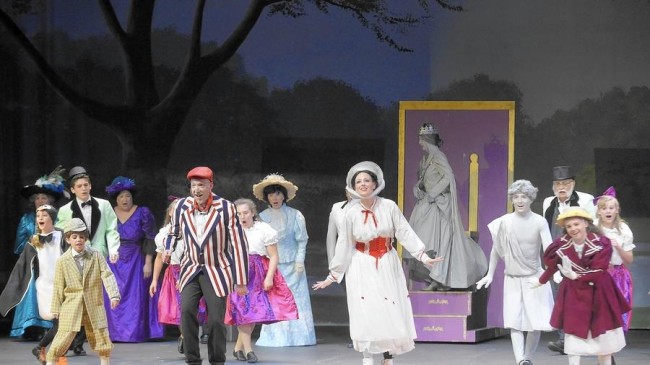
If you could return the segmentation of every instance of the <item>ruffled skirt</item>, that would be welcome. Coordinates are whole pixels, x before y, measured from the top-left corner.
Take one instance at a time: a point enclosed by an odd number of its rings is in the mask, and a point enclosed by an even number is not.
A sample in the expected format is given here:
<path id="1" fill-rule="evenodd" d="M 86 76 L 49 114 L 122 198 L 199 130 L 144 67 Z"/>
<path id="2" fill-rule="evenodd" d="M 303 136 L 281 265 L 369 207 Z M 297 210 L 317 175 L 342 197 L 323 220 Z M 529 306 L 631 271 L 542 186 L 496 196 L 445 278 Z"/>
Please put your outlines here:
<path id="1" fill-rule="evenodd" d="M 273 286 L 269 291 L 264 291 L 264 280 L 268 271 L 269 261 L 268 257 L 257 255 L 249 255 L 249 272 L 248 293 L 242 297 L 235 292 L 231 292 L 228 297 L 225 319 L 225 323 L 229 325 L 260 324 L 268 324 L 298 319 L 298 310 L 292 293 L 279 270 L 274 273 Z"/>
<path id="2" fill-rule="evenodd" d="M 631 309 L 633 305 L 633 284 L 631 275 L 629 271 L 626 266 L 622 265 L 618 265 L 608 269 L 609 274 L 611 275 L 617 287 L 626 300 Z M 623 325 L 623 329 L 626 333 L 628 331 L 632 318 L 632 309 L 622 315 Z"/>

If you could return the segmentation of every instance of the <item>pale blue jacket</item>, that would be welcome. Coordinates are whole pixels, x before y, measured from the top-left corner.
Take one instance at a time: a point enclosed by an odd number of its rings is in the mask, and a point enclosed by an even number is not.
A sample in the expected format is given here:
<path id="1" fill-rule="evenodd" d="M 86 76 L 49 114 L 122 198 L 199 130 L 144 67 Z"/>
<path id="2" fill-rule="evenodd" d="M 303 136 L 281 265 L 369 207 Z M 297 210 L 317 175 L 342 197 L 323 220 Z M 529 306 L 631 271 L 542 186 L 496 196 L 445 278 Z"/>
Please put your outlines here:
<path id="1" fill-rule="evenodd" d="M 305 219 L 301 212 L 284 204 L 280 209 L 285 217 L 286 226 L 278 229 L 276 224 L 271 221 L 273 216 L 271 212 L 273 208 L 268 208 L 259 214 L 260 218 L 265 222 L 269 224 L 278 231 L 278 245 L 279 263 L 286 263 L 295 262 L 304 263 L 305 259 L 307 242 L 309 237 L 307 232 Z"/>

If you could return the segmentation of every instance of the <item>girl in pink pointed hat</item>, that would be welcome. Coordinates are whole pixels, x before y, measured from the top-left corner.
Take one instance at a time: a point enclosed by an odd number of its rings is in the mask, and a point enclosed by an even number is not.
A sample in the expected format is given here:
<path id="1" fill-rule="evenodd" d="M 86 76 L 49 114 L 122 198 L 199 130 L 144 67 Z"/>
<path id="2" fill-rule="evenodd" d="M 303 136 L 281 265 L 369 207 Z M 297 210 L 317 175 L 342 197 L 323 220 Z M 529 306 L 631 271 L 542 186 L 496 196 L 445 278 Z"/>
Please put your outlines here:
<path id="1" fill-rule="evenodd" d="M 609 187 L 601 196 L 594 199 L 597 207 L 597 219 L 595 223 L 604 235 L 609 238 L 613 249 L 608 271 L 613 278 L 616 285 L 624 296 L 631 308 L 633 296 L 633 284 L 631 274 L 627 267 L 633 262 L 633 250 L 636 246 L 633 243 L 633 234 L 631 230 L 624 220 L 620 216 L 620 207 L 614 187 Z M 623 328 L 626 333 L 629 328 L 632 316 L 631 310 L 623 314 Z"/>

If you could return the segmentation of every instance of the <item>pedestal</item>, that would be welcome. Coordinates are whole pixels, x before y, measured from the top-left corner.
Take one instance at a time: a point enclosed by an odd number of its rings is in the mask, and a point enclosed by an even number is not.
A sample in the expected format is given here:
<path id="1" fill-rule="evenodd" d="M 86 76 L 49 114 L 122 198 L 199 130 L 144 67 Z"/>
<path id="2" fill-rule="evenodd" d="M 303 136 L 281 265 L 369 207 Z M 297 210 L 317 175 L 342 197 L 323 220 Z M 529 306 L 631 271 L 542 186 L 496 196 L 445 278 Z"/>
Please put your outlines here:
<path id="1" fill-rule="evenodd" d="M 487 290 L 473 291 L 424 291 L 412 290 L 410 294 L 417 336 L 416 342 L 452 342 L 475 343 L 499 337 L 507 333 L 504 329 L 493 327 L 487 327 Z"/>

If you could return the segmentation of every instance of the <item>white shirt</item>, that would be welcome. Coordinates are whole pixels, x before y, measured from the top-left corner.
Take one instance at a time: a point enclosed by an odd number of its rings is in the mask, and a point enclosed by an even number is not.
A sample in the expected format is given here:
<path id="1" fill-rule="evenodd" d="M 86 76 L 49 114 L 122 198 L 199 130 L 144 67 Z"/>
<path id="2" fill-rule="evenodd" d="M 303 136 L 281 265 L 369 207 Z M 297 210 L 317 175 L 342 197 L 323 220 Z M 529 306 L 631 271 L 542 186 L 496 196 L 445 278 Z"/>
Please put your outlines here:
<path id="1" fill-rule="evenodd" d="M 91 233 L 91 229 L 92 221 L 91 222 L 92 214 L 92 206 L 89 204 L 85 206 L 82 206 L 83 201 L 76 199 L 76 201 L 81 211 L 88 230 L 89 234 Z M 91 200 L 91 199 L 87 200 L 90 204 Z"/>
<path id="2" fill-rule="evenodd" d="M 157 234 L 154 239 L 156 246 L 156 252 L 161 253 L 165 252 L 165 240 L 172 226 L 168 223 L 168 224 L 161 228 Z M 179 238 L 176 242 L 176 246 L 170 257 L 170 264 L 175 265 L 179 265 L 185 249 L 183 240 Z"/>
<path id="3" fill-rule="evenodd" d="M 272 228 L 269 224 L 262 221 L 255 221 L 252 227 L 244 229 L 247 239 L 249 245 L 248 250 L 249 255 L 255 254 L 268 257 L 268 253 L 266 249 L 266 246 L 277 244 L 278 240 L 278 234 L 276 230 Z"/>
<path id="4" fill-rule="evenodd" d="M 624 251 L 632 251 L 636 247 L 633 243 L 633 234 L 631 230 L 627 224 L 622 222 L 620 226 L 620 232 L 615 228 L 607 228 L 602 226 L 598 226 L 606 237 L 616 239 L 621 246 Z M 610 260 L 610 265 L 622 265 L 623 261 L 617 249 L 613 248 L 612 252 L 612 256 Z M 597 225 L 598 223 L 597 221 L 593 222 Z"/>

